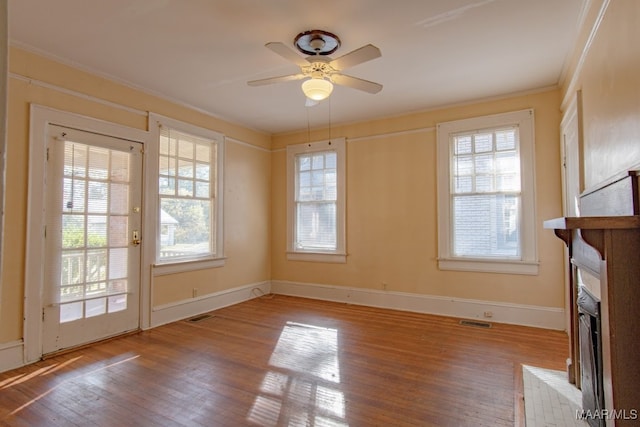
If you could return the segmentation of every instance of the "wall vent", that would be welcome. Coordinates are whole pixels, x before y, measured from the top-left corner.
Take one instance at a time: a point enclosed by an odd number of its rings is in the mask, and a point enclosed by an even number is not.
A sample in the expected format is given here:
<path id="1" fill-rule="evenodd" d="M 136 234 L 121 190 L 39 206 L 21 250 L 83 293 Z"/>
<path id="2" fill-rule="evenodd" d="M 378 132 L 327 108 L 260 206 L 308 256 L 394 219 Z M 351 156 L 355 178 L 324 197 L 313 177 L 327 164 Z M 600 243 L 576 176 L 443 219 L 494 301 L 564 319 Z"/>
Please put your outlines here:
<path id="1" fill-rule="evenodd" d="M 460 320 L 460 325 L 467 326 L 477 327 L 482 328 L 491 328 L 491 323 L 487 322 L 470 320 Z"/>
<path id="2" fill-rule="evenodd" d="M 214 317 L 213 315 L 209 314 L 200 314 L 202 315 L 195 316 L 186 320 L 189 322 L 197 322 L 208 319 Z"/>

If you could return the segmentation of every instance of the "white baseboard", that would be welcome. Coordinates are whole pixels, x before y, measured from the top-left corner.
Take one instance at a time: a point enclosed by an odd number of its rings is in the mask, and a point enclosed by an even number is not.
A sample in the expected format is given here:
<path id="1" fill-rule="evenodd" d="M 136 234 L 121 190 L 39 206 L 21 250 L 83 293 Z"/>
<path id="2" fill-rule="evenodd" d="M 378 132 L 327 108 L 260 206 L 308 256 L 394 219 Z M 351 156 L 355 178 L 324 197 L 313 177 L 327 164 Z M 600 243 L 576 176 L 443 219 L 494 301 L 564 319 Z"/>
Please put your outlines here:
<path id="1" fill-rule="evenodd" d="M 481 319 L 486 321 L 536 327 L 557 330 L 566 330 L 564 309 L 558 308 L 507 303 L 407 293 L 383 291 L 368 289 L 273 280 L 271 284 L 271 293 L 295 296 L 384 308 L 470 319 Z M 492 316 L 488 318 L 484 316 L 484 312 L 491 312 Z"/>
<path id="2" fill-rule="evenodd" d="M 0 344 L 0 372 L 4 372 L 13 369 L 24 366 L 24 351 L 23 340 Z"/>
<path id="3" fill-rule="evenodd" d="M 157 306 L 152 309 L 150 326 L 151 328 L 187 318 L 200 314 L 235 304 L 252 299 L 271 292 L 269 281 L 246 285 L 174 303 Z"/>

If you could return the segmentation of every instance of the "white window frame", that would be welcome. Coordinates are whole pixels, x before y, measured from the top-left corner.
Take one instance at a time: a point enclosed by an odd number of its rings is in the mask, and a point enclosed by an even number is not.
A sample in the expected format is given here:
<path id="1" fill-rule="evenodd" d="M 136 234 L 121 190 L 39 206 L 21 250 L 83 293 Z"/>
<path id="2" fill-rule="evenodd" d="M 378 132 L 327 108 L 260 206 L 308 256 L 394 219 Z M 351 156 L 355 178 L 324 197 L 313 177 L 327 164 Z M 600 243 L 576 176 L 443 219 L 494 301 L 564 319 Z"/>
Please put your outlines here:
<path id="1" fill-rule="evenodd" d="M 149 113 L 150 140 L 154 142 L 152 152 L 147 153 L 151 158 L 148 185 L 149 192 L 154 200 L 152 212 L 147 212 L 145 218 L 154 225 L 155 243 L 149 250 L 154 261 L 153 268 L 155 276 L 224 266 L 226 259 L 224 255 L 224 209 L 223 205 L 224 193 L 224 168 L 225 136 L 221 133 L 153 113 Z M 159 144 L 161 127 L 165 127 L 200 138 L 216 141 L 217 145 L 216 165 L 217 173 L 214 192 L 216 196 L 213 205 L 216 221 L 211 230 L 214 234 L 216 253 L 173 260 L 160 260 L 161 232 L 160 216 L 159 177 Z"/>
<path id="2" fill-rule="evenodd" d="M 344 137 L 330 140 L 287 146 L 287 259 L 297 261 L 325 262 L 334 263 L 346 263 L 345 209 L 346 191 L 346 142 Z M 329 251 L 314 250 L 314 251 L 296 249 L 295 243 L 296 227 L 295 197 L 296 189 L 296 156 L 304 153 L 325 152 L 328 151 L 335 151 L 337 155 L 337 188 L 336 211 L 336 249 Z"/>
<path id="3" fill-rule="evenodd" d="M 535 189 L 534 124 L 534 110 L 529 109 L 518 111 L 440 123 L 437 126 L 438 218 L 438 265 L 441 270 L 450 270 L 537 275 L 539 268 L 536 235 Z M 453 231 L 452 226 L 450 172 L 451 164 L 451 138 L 453 134 L 500 128 L 508 126 L 517 126 L 519 135 L 521 187 L 521 255 L 519 259 L 483 258 L 457 257 L 453 255 L 452 246 Z"/>

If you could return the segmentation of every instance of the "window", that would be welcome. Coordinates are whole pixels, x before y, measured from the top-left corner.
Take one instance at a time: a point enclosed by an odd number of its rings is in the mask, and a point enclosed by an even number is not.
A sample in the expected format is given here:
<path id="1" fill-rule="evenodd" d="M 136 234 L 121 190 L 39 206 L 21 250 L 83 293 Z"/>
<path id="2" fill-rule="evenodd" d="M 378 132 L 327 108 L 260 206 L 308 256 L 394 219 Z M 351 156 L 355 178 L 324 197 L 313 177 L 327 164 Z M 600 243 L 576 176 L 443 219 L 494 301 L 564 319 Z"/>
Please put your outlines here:
<path id="1" fill-rule="evenodd" d="M 158 171 L 157 175 L 158 197 L 156 252 L 156 266 L 165 266 L 197 261 L 197 265 L 182 266 L 166 272 L 175 272 L 187 269 L 215 267 L 223 264 L 222 227 L 222 198 L 223 136 L 215 132 L 189 125 L 165 118 L 158 118 Z"/>
<path id="2" fill-rule="evenodd" d="M 526 274 L 538 274 L 535 235 L 534 172 L 533 149 L 533 110 L 515 112 L 438 124 L 438 201 L 439 243 L 439 268 L 447 270 L 463 270 Z"/>
<path id="3" fill-rule="evenodd" d="M 288 205 L 288 258 L 292 260 L 336 262 L 346 262 L 344 227 L 345 215 L 345 139 L 296 145 L 287 147 Z"/>

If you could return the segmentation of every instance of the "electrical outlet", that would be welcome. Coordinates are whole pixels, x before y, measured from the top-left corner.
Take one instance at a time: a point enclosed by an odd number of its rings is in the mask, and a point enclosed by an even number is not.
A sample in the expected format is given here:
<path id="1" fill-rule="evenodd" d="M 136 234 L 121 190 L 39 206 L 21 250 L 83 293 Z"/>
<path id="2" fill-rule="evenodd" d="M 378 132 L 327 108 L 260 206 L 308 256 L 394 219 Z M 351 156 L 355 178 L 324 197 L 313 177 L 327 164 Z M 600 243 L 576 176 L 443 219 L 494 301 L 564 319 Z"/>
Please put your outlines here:
<path id="1" fill-rule="evenodd" d="M 387 284 L 386 282 L 382 282 L 382 289 L 386 291 L 387 289 Z"/>
<path id="2" fill-rule="evenodd" d="M 485 311 L 483 314 L 485 318 L 491 318 L 493 317 L 493 313 L 490 311 Z"/>
<path id="3" fill-rule="evenodd" d="M 198 290 L 197 288 L 193 288 L 192 291 L 192 297 L 195 298 L 198 296 Z"/>

